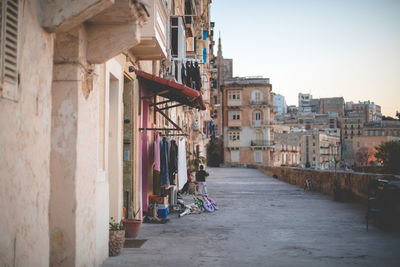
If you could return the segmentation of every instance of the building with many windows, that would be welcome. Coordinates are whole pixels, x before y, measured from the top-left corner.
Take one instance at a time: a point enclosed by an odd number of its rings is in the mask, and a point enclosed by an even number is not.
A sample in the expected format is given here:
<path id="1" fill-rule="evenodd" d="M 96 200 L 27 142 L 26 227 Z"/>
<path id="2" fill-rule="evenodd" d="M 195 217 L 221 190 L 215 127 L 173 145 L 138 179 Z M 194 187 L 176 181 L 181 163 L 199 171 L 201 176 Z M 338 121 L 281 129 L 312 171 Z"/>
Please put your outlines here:
<path id="1" fill-rule="evenodd" d="M 335 165 L 335 160 L 339 161 L 341 156 L 340 142 L 340 138 L 339 134 L 333 134 L 328 132 L 317 130 L 312 130 L 303 135 L 301 139 L 301 159 L 300 159 L 302 166 L 307 167 L 318 169 L 334 169 Z"/>
<path id="2" fill-rule="evenodd" d="M 286 101 L 284 96 L 279 94 L 275 94 L 274 97 L 274 113 L 277 114 L 283 114 L 287 113 L 287 106 Z"/>
<path id="3" fill-rule="evenodd" d="M 256 163 L 271 164 L 273 147 L 273 122 L 274 118 L 273 111 L 273 100 L 272 87 L 268 78 L 256 77 L 242 77 L 225 80 L 223 84 L 224 104 L 224 153 L 225 163 L 229 164 L 233 163 L 244 164 Z"/>

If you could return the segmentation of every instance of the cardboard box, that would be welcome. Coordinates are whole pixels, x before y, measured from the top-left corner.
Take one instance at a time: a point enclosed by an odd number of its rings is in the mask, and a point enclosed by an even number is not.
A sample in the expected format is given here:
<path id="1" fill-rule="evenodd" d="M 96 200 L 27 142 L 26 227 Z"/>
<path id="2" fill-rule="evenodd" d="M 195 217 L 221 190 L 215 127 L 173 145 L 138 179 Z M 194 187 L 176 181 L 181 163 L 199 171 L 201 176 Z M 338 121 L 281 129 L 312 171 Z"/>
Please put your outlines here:
<path id="1" fill-rule="evenodd" d="M 162 197 L 158 195 L 152 195 L 150 196 L 149 197 L 149 203 L 152 204 L 164 204 L 168 205 L 169 204 L 169 200 L 168 196 Z"/>

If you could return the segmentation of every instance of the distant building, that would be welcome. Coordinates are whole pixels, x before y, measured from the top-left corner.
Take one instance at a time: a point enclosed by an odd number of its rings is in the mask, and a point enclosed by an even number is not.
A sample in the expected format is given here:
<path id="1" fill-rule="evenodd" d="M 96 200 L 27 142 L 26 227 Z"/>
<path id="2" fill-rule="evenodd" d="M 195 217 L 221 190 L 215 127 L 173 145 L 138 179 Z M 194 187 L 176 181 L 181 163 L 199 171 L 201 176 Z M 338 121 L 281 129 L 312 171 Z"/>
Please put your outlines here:
<path id="1" fill-rule="evenodd" d="M 279 125 L 274 125 L 274 151 L 272 161 L 272 166 L 288 166 L 295 167 L 300 166 L 300 146 L 301 136 L 306 133 L 303 131 L 292 131 L 291 127 L 287 126 Z"/>
<path id="2" fill-rule="evenodd" d="M 242 164 L 261 163 L 271 165 L 272 154 L 273 150 L 273 122 L 274 124 L 272 86 L 267 78 L 236 78 L 225 80 L 223 85 L 224 101 L 224 155 L 225 163 L 238 163 Z"/>
<path id="3" fill-rule="evenodd" d="M 334 135 L 323 131 L 317 130 L 312 130 L 303 135 L 301 139 L 301 163 L 302 167 L 308 167 L 316 169 L 334 169 L 335 165 L 335 159 L 340 160 L 341 154 L 340 137 L 338 134 Z"/>
<path id="4" fill-rule="evenodd" d="M 298 96 L 298 104 L 299 108 L 309 107 L 311 106 L 311 102 L 312 96 L 311 94 L 307 94 L 299 93 Z"/>
<path id="5" fill-rule="evenodd" d="M 378 122 L 374 122 L 366 123 L 364 126 L 364 136 L 387 136 L 400 137 L 400 121 L 376 121 Z"/>
<path id="6" fill-rule="evenodd" d="M 319 112 L 323 114 L 330 112 L 328 113 L 337 113 L 340 117 L 344 115 L 344 110 L 345 102 L 343 97 L 332 97 L 330 98 L 321 98 L 320 97 L 319 102 L 319 107 L 320 105 Z"/>
<path id="7" fill-rule="evenodd" d="M 362 116 L 365 123 L 376 121 L 381 121 L 382 117 L 381 111 L 381 107 L 373 102 L 367 101 L 359 101 L 358 103 L 350 102 L 346 102 L 345 107 L 345 113 L 346 115 L 350 113 L 357 113 L 361 115 L 359 116 Z"/>
<path id="8" fill-rule="evenodd" d="M 283 114 L 287 113 L 287 108 L 286 101 L 284 96 L 279 94 L 275 94 L 274 97 L 274 110 L 275 114 Z"/>
<path id="9" fill-rule="evenodd" d="M 380 145 L 385 142 L 396 140 L 400 140 L 400 137 L 390 136 L 358 136 L 346 141 L 344 148 L 343 159 L 346 165 L 349 166 L 357 165 L 358 166 L 367 166 L 376 160 L 374 155 L 376 151 L 376 147 Z M 364 158 L 364 160 L 360 160 L 360 158 Z"/>

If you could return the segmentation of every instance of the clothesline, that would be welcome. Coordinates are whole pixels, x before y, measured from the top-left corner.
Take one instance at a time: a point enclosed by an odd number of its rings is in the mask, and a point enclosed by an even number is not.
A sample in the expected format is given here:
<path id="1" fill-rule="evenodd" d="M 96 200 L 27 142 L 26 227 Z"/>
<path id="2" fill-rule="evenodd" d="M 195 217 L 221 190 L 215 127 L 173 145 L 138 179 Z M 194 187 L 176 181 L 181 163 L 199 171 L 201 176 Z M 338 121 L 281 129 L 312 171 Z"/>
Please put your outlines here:
<path id="1" fill-rule="evenodd" d="M 203 60 L 199 59 L 183 58 L 171 58 L 172 61 L 185 62 L 197 62 L 201 64 L 204 64 Z"/>

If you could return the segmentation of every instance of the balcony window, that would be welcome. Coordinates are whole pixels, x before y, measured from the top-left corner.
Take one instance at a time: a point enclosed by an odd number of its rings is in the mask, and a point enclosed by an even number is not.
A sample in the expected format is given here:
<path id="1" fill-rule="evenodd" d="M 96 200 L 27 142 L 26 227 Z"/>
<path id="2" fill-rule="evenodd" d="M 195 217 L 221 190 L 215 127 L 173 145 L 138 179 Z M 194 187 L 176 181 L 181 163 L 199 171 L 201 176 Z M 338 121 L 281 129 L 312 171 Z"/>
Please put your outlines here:
<path id="1" fill-rule="evenodd" d="M 231 131 L 233 132 L 229 132 L 229 140 L 232 141 L 239 141 L 240 139 L 240 132 L 236 131 Z"/>
<path id="2" fill-rule="evenodd" d="M 228 91 L 228 99 L 231 100 L 240 100 L 241 96 L 240 91 Z"/>
<path id="3" fill-rule="evenodd" d="M 228 114 L 228 119 L 231 120 L 240 120 L 240 111 L 229 111 Z"/>

